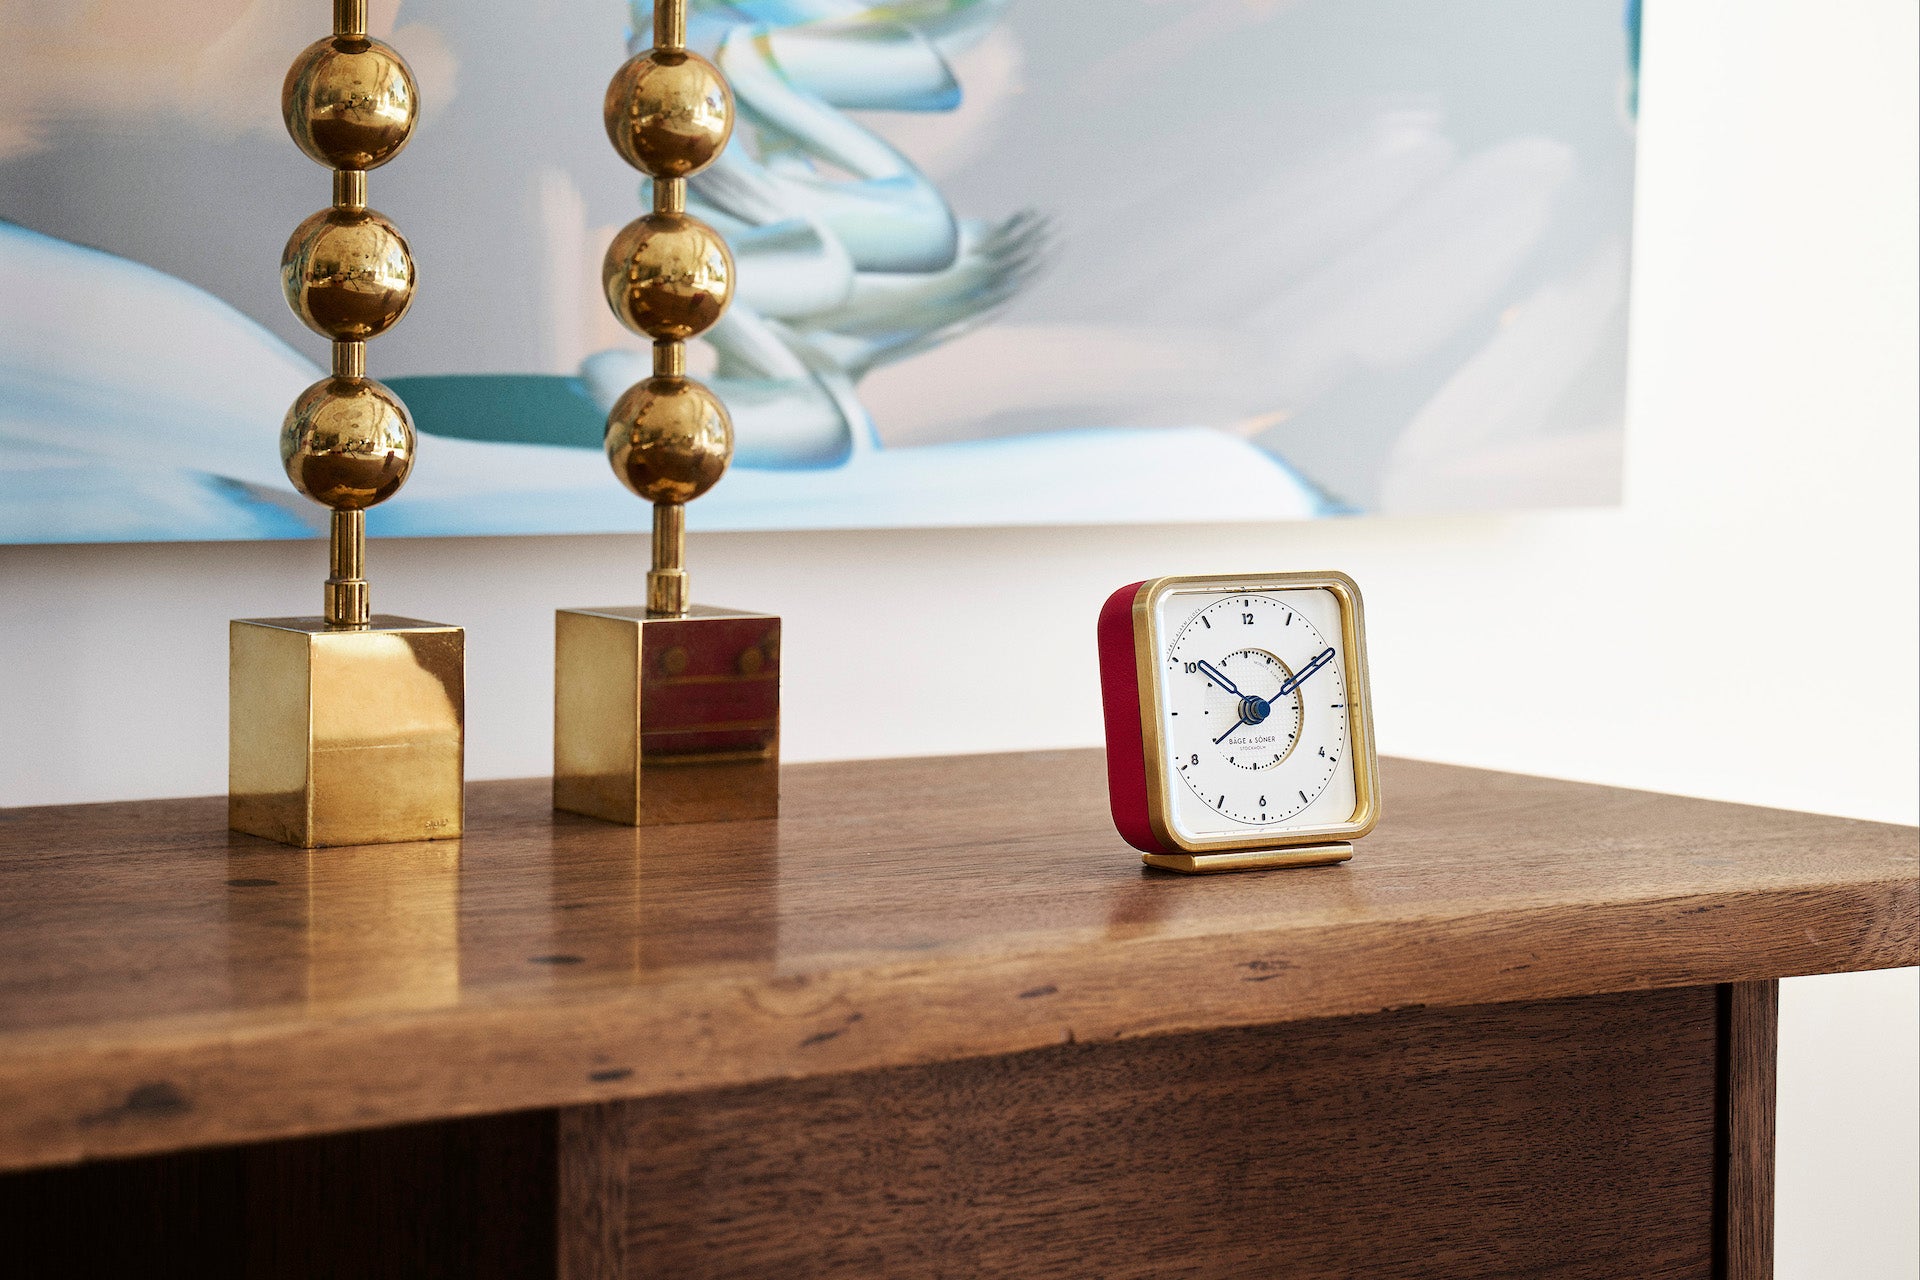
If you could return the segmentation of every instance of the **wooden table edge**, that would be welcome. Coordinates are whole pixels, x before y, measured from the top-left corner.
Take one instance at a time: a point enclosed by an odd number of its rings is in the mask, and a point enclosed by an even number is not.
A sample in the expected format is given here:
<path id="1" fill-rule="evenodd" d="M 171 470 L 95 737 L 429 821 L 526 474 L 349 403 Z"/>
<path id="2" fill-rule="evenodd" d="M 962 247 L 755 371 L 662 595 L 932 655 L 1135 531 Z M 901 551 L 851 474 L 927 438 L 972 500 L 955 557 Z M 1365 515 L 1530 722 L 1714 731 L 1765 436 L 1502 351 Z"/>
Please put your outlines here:
<path id="1" fill-rule="evenodd" d="M 1056 1045 L 1379 1013 L 1733 983 L 1920 965 L 1915 884 L 1902 878 L 1819 890 L 1851 900 L 1865 930 L 1850 937 L 1808 937 L 1803 892 L 1703 894 L 1579 908 L 1548 906 L 1458 917 L 1088 942 L 1077 947 L 887 963 L 798 974 L 759 973 L 411 1010 L 378 1009 L 317 1023 L 171 1020 L 134 1044 L 84 1026 L 0 1039 L 0 1171 L 197 1148 L 1020 1053 Z M 1181 977 L 1150 999 L 1111 1000 L 1115 982 L 1132 983 L 1142 969 Z M 1542 941 L 1573 927 L 1588 931 L 1576 966 L 1543 953 Z"/>

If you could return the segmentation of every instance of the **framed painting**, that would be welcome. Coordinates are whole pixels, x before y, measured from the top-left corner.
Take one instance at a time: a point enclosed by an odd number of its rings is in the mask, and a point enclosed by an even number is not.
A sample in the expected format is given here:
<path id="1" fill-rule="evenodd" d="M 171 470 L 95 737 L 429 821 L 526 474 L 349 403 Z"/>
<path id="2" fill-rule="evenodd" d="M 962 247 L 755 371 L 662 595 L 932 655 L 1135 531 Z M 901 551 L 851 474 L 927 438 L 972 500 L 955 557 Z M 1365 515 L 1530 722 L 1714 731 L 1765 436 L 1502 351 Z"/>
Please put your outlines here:
<path id="1" fill-rule="evenodd" d="M 1619 495 L 1639 17 L 1619 0 L 1116 0 L 1093 7 L 1032 0 L 693 0 L 689 41 L 722 64 L 737 93 L 738 129 L 725 159 L 693 181 L 694 210 L 725 232 L 739 261 L 736 303 L 694 354 L 693 370 L 724 397 L 737 427 L 734 468 L 689 514 L 696 529 L 754 529 L 1260 520 L 1610 503 Z M 0 542 L 310 537 L 326 514 L 293 493 L 275 454 L 280 417 L 326 356 L 280 299 L 277 266 L 285 230 L 326 201 L 326 178 L 285 139 L 277 109 L 281 71 L 328 16 L 313 0 L 7 6 L 10 75 L 0 90 Z M 373 174 L 373 204 L 407 230 L 420 271 L 413 312 L 373 350 L 375 371 L 408 402 L 422 440 L 410 485 L 368 520 L 384 536 L 638 531 L 649 513 L 610 477 L 600 450 L 606 409 L 647 360 L 598 294 L 599 256 L 646 199 L 601 133 L 599 96 L 650 14 L 616 0 L 374 0 L 375 28 L 408 54 L 426 109 L 404 161 Z"/>

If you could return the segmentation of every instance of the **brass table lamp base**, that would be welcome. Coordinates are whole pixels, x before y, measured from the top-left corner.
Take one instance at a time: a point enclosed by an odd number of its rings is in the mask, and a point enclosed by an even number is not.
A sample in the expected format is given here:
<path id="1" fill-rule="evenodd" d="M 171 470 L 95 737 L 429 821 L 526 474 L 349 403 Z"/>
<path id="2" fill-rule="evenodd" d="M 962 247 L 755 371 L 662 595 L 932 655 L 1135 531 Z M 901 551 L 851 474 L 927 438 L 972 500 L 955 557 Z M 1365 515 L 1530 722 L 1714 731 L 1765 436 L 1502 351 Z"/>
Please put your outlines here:
<path id="1" fill-rule="evenodd" d="M 556 612 L 554 806 L 562 810 L 634 826 L 774 817 L 778 812 L 779 617 L 694 605 L 678 616 L 650 615 L 645 608 L 585 608 Z"/>
<path id="2" fill-rule="evenodd" d="M 333 0 L 333 31 L 300 52 L 282 86 L 282 117 L 300 150 L 331 171 L 333 201 L 298 225 L 281 255 L 281 285 L 293 314 L 332 344 L 332 372 L 299 394 L 282 422 L 278 450 L 288 478 L 299 492 L 330 509 L 329 562 L 321 616 L 236 620 L 230 623 L 229 826 L 236 831 L 303 847 L 397 843 L 459 837 L 463 826 L 464 631 L 455 627 L 372 613 L 365 570 L 366 510 L 397 493 L 412 469 L 417 436 L 403 401 L 367 373 L 366 343 L 397 324 L 412 303 L 415 275 L 410 249 L 395 225 L 368 205 L 368 171 L 389 162 L 406 145 L 418 113 L 418 86 L 400 53 L 368 33 L 368 0 Z"/>
<path id="3" fill-rule="evenodd" d="M 718 483 L 733 454 L 733 430 L 726 407 L 715 393 L 687 374 L 685 343 L 718 322 L 734 291 L 733 261 L 722 234 L 688 212 L 687 180 L 717 158 L 731 134 L 734 102 L 717 66 L 686 48 L 686 0 L 658 0 L 653 8 L 654 47 L 631 57 L 614 75 L 603 101 L 603 124 L 619 155 L 649 178 L 653 209 L 616 234 L 602 262 L 601 286 L 619 322 L 652 343 L 652 376 L 628 388 L 612 405 L 603 444 L 620 483 L 654 506 L 646 607 L 565 609 L 556 613 L 555 808 L 635 827 L 773 817 L 778 810 L 779 617 L 691 605 L 685 557 L 685 505 Z"/>
<path id="4" fill-rule="evenodd" d="M 370 844 L 454 838 L 463 834 L 464 631 L 459 627 L 376 614 L 365 627 L 337 626 L 317 617 L 235 620 L 230 623 L 230 697 L 229 824 L 231 829 L 301 847 Z"/>

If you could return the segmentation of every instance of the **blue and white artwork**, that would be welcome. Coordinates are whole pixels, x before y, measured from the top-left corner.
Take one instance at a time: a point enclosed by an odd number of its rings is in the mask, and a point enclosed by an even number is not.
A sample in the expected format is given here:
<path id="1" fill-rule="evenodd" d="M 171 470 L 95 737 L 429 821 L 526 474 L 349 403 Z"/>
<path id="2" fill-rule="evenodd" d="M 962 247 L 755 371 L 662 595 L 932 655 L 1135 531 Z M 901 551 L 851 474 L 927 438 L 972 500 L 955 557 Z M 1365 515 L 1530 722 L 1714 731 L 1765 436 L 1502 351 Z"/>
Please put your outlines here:
<path id="1" fill-rule="evenodd" d="M 732 411 L 738 452 L 722 484 L 688 508 L 696 530 L 1264 520 L 1613 503 L 1620 485 L 1639 12 L 1614 0 L 1117 0 L 691 0 L 689 41 L 723 67 L 738 97 L 735 142 L 693 185 L 690 206 L 726 234 L 739 262 L 735 303 L 690 359 Z M 329 16 L 311 0 L 104 1 L 7 9 L 10 89 L 0 92 L 0 543 L 311 537 L 327 514 L 292 491 L 276 456 L 280 417 L 328 356 L 280 298 L 277 264 L 287 232 L 328 198 L 328 178 L 287 140 L 277 112 L 280 76 Z M 599 260 L 616 230 L 648 207 L 644 182 L 616 157 L 599 123 L 605 81 L 651 29 L 645 0 L 373 0 L 374 28 L 413 64 L 427 110 L 407 150 L 371 177 L 371 201 L 409 236 L 420 272 L 413 311 L 369 349 L 370 370 L 407 400 L 421 434 L 418 463 L 400 495 L 368 513 L 377 536 L 640 531 L 650 513 L 612 477 L 600 447 L 607 408 L 649 366 L 645 343 L 619 327 L 599 294 Z"/>

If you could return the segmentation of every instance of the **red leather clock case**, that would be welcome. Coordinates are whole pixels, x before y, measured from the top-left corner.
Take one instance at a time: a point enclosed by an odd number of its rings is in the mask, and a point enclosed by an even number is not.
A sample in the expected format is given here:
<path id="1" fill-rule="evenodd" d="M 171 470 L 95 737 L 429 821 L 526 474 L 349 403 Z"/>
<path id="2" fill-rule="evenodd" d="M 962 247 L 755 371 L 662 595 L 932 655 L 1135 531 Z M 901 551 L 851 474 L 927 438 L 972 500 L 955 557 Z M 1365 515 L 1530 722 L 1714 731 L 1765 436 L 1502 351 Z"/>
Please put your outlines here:
<path id="1" fill-rule="evenodd" d="M 1137 582 L 1113 592 L 1101 610 L 1097 631 L 1105 726 L 1110 807 L 1114 823 L 1121 836 L 1133 847 L 1149 854 L 1174 852 L 1155 838 L 1149 818 L 1146 767 L 1133 607 L 1144 582 Z"/>

